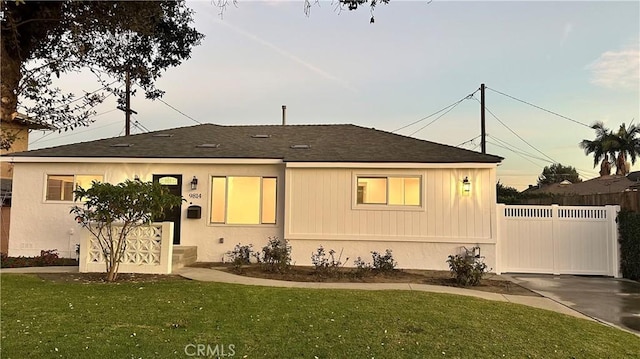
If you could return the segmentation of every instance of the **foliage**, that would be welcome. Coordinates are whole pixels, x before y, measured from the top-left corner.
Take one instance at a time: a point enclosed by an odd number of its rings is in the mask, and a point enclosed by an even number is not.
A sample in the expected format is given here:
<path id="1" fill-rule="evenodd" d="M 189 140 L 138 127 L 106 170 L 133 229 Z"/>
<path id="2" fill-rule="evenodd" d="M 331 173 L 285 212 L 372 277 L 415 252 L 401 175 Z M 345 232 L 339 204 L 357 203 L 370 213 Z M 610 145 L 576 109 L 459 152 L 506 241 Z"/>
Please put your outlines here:
<path id="1" fill-rule="evenodd" d="M 246 245 L 242 245 L 238 243 L 233 250 L 226 253 L 229 258 L 230 259 L 234 269 L 237 273 L 242 271 L 242 266 L 250 264 L 251 257 L 254 256 L 253 249 L 253 244 Z"/>
<path id="2" fill-rule="evenodd" d="M 77 266 L 79 261 L 69 258 L 60 258 L 56 249 L 51 250 L 45 250 L 41 251 L 40 256 L 30 257 L 18 256 L 20 257 L 9 257 L 4 253 L 0 253 L 0 268 L 40 267 L 43 266 Z"/>
<path id="3" fill-rule="evenodd" d="M 44 280 L 35 275 L 4 274 L 0 276 L 2 292 L 2 358 L 156 358 L 185 357 L 185 346 L 190 343 L 229 345 L 234 343 L 236 354 L 231 358 L 364 358 L 561 358 L 636 358 L 640 350 L 640 341 L 636 335 L 596 322 L 522 305 L 463 296 L 415 291 L 396 291 L 325 290 L 298 288 L 279 288 L 169 279 L 155 282 L 86 283 Z"/>
<path id="4" fill-rule="evenodd" d="M 538 182 L 537 182 L 539 186 L 552 184 L 561 182 L 567 180 L 573 183 L 581 182 L 582 181 L 579 177 L 579 174 L 575 168 L 571 166 L 564 166 L 559 163 L 555 163 L 550 166 L 545 166 L 541 174 L 538 178 Z"/>
<path id="5" fill-rule="evenodd" d="M 93 108 L 111 94 L 117 95 L 121 104 L 124 93 L 120 84 L 128 71 L 134 84 L 143 90 L 147 98 L 153 99 L 162 96 L 163 92 L 155 87 L 154 83 L 166 69 L 176 66 L 190 57 L 192 48 L 200 43 L 204 36 L 191 27 L 193 11 L 188 8 L 184 1 L 41 1 L 37 2 L 13 1 L 2 1 L 2 28 L 1 71 L 2 121 L 12 121 L 18 111 L 64 130 L 91 123 L 95 112 Z M 54 83 L 54 78 L 59 78 L 61 74 L 77 73 L 84 70 L 92 72 L 103 87 L 96 91 L 86 91 L 80 95 L 65 92 Z"/>
<path id="6" fill-rule="evenodd" d="M 392 249 L 386 249 L 384 255 L 375 251 L 370 252 L 372 256 L 372 262 L 370 263 L 364 261 L 361 257 L 357 257 L 354 261 L 354 269 L 353 273 L 356 278 L 361 278 L 371 274 L 388 273 L 394 272 L 397 262 L 393 259 Z"/>
<path id="7" fill-rule="evenodd" d="M 330 275 L 335 275 L 338 271 L 344 265 L 341 260 L 342 254 L 342 250 L 337 258 L 335 256 L 336 252 L 332 249 L 329 250 L 328 255 L 323 246 L 319 246 L 315 253 L 312 254 L 311 259 L 316 274 L 320 276 Z M 344 261 L 348 261 L 348 257 L 347 259 Z"/>
<path id="8" fill-rule="evenodd" d="M 386 249 L 384 256 L 378 252 L 374 251 L 371 252 L 372 256 L 372 269 L 377 272 L 384 273 L 395 271 L 394 270 L 398 263 L 394 260 L 391 249 Z"/>
<path id="9" fill-rule="evenodd" d="M 498 181 L 496 185 L 496 189 L 497 203 L 512 204 L 520 204 L 521 202 L 522 196 L 519 191 L 515 188 L 507 186 Z"/>
<path id="10" fill-rule="evenodd" d="M 637 157 L 640 156 L 640 138 L 637 137 L 640 135 L 640 125 L 630 125 L 628 128 L 624 122 L 620 125 L 617 132 L 614 132 L 605 127 L 602 122 L 596 122 L 590 127 L 596 131 L 596 136 L 594 140 L 589 140 L 585 139 L 579 144 L 584 150 L 586 155 L 593 154 L 594 158 L 594 168 L 602 159 L 600 175 L 606 175 L 610 174 L 610 170 L 609 155 L 616 167 L 616 175 L 625 175 L 629 173 L 629 169 L 626 162 L 629 156 L 631 160 L 631 164 L 635 164 Z"/>
<path id="11" fill-rule="evenodd" d="M 621 272 L 624 278 L 635 280 L 640 280 L 640 213 L 624 210 L 619 213 L 617 220 L 619 229 L 620 258 Z"/>
<path id="12" fill-rule="evenodd" d="M 80 187 L 74 191 L 76 201 L 86 201 L 80 206 L 73 206 L 70 212 L 75 216 L 77 222 L 91 233 L 97 239 L 105 259 L 107 281 L 114 281 L 117 277 L 118 267 L 126 249 L 126 237 L 132 230 L 149 223 L 155 218 L 163 215 L 164 211 L 180 205 L 183 198 L 169 193 L 168 189 L 157 183 L 126 180 L 125 182 L 115 185 L 93 181 L 91 189 L 84 189 Z"/>
<path id="13" fill-rule="evenodd" d="M 370 263 L 365 262 L 359 255 L 354 261 L 354 271 L 353 273 L 356 278 L 362 278 L 369 275 L 372 271 L 372 267 Z"/>
<path id="14" fill-rule="evenodd" d="M 278 237 L 269 237 L 268 244 L 262 248 L 262 253 L 258 258 L 264 270 L 270 272 L 277 272 L 282 273 L 287 271 L 291 264 L 291 247 L 286 239 L 281 241 Z"/>
<path id="15" fill-rule="evenodd" d="M 487 267 L 480 256 L 475 254 L 475 249 L 480 249 L 475 246 L 471 253 L 467 250 L 465 254 L 449 255 L 447 261 L 453 278 L 455 278 L 456 282 L 459 286 L 476 286 L 480 284 L 482 278 L 487 271 Z"/>

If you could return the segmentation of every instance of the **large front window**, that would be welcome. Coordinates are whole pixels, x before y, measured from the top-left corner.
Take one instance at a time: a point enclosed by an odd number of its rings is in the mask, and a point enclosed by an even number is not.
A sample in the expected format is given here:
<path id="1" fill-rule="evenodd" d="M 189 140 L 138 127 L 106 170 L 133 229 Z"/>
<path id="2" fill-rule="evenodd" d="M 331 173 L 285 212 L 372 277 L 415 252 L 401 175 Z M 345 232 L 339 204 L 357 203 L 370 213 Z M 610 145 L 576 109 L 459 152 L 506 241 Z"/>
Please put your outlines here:
<path id="1" fill-rule="evenodd" d="M 233 177 L 212 177 L 211 222 L 215 223 L 238 224 L 275 224 L 276 220 L 276 191 L 277 183 L 276 178 L 270 177 L 244 177 L 237 176 Z"/>
<path id="2" fill-rule="evenodd" d="M 361 177 L 357 177 L 357 195 L 356 204 L 375 204 L 399 206 L 420 206 L 421 190 L 421 184 L 420 177 Z"/>
<path id="3" fill-rule="evenodd" d="M 74 175 L 54 174 L 52 175 L 47 175 L 46 198 L 47 201 L 73 201 L 73 191 L 78 187 L 82 187 L 83 189 L 87 189 L 91 187 L 93 181 L 103 182 L 103 176 L 99 175 Z"/>

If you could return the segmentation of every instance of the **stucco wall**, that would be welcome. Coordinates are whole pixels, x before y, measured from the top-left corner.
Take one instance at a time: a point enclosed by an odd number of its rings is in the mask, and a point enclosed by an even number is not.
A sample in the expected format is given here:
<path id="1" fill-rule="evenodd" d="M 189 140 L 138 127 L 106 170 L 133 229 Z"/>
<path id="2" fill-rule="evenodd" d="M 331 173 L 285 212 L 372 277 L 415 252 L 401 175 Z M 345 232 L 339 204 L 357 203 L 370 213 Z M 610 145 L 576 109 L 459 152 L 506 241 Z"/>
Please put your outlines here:
<path id="1" fill-rule="evenodd" d="M 23 255 L 28 256 L 39 255 L 41 249 L 57 249 L 62 257 L 75 257 L 75 244 L 79 242 L 79 234 L 80 228 L 69 213 L 73 202 L 45 202 L 45 183 L 47 174 L 80 174 L 103 175 L 106 182 L 117 183 L 139 176 L 141 180 L 148 181 L 152 180 L 154 174 L 181 174 L 183 178 L 182 196 L 187 200 L 182 206 L 181 245 L 198 246 L 198 261 L 221 261 L 225 252 L 230 251 L 237 242 L 251 243 L 258 247 L 266 244 L 270 236 L 284 237 L 282 228 L 284 205 L 284 167 L 280 165 L 223 165 L 215 164 L 205 165 L 171 164 L 101 163 L 92 164 L 70 163 L 20 163 L 15 166 L 13 206 L 11 216 L 11 227 L 9 255 L 14 256 Z M 213 225 L 209 223 L 210 212 L 210 176 L 278 176 L 277 224 L 246 226 Z M 192 204 L 202 206 L 202 219 L 186 219 L 187 207 Z M 189 183 L 195 175 L 199 180 L 198 190 L 191 192 Z M 220 238 L 224 238 L 224 243 L 220 243 Z M 201 196 L 189 196 L 197 193 Z"/>

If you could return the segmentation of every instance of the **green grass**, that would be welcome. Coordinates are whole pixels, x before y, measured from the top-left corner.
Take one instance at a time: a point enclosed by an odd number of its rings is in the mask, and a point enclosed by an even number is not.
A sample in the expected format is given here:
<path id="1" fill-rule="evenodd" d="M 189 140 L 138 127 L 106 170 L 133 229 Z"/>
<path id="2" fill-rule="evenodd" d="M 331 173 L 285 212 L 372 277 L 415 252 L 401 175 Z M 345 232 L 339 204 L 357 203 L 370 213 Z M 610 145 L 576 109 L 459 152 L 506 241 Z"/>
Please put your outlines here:
<path id="1" fill-rule="evenodd" d="M 231 344 L 236 358 L 475 358 L 624 358 L 639 357 L 640 339 L 634 335 L 596 323 L 551 312 L 508 303 L 501 303 L 460 296 L 404 291 L 370 291 L 289 289 L 184 281 L 167 281 L 152 283 L 56 283 L 42 280 L 34 276 L 3 274 L 1 278 L 1 358 L 172 358 L 205 357 L 185 354 L 185 346 L 202 344 L 229 356 Z M 196 354 L 194 346 L 187 347 L 188 354 Z"/>

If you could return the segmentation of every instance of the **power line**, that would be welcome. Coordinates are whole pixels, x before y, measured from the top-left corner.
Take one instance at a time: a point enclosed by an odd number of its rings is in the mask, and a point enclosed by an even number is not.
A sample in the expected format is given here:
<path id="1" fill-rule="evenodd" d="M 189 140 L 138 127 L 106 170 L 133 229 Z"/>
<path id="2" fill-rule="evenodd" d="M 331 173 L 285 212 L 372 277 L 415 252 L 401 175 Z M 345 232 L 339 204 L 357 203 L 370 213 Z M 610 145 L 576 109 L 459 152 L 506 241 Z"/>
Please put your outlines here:
<path id="1" fill-rule="evenodd" d="M 444 111 L 452 107 L 456 106 L 463 101 L 467 99 L 469 99 L 479 90 L 477 90 L 472 93 L 457 101 L 427 116 L 420 119 L 409 124 L 408 124 L 390 132 L 394 133 L 423 121 Z M 419 130 L 413 133 L 414 134 L 419 131 L 428 126 L 439 119 L 439 118 L 443 116 L 440 116 Z"/>
<path id="2" fill-rule="evenodd" d="M 188 115 L 169 104 L 160 98 L 158 98 L 156 99 L 163 103 L 167 106 L 184 116 L 188 118 L 198 124 L 202 124 L 201 122 Z"/>
<path id="3" fill-rule="evenodd" d="M 467 143 L 472 142 L 476 139 L 482 136 L 480 135 L 477 136 L 469 140 L 463 142 L 455 146 L 455 147 L 459 147 Z"/>
<path id="4" fill-rule="evenodd" d="M 556 161 L 538 149 L 523 138 L 498 118 L 490 109 L 485 106 L 485 110 L 491 114 L 495 119 L 512 133 L 522 141 L 528 145 L 542 155 L 550 160 L 554 163 L 558 163 Z M 477 98 L 473 97 L 476 101 L 480 102 Z"/>
<path id="5" fill-rule="evenodd" d="M 486 134 L 490 137 L 496 140 L 500 143 L 505 146 L 508 146 L 520 151 L 519 153 L 520 153 L 534 159 L 540 160 L 546 162 L 547 162 L 547 159 L 535 156 L 511 144 L 492 135 Z"/>
<path id="6" fill-rule="evenodd" d="M 582 122 L 572 119 L 568 117 L 547 109 L 541 107 L 526 101 L 517 98 L 494 89 L 487 87 L 486 88 L 494 92 L 520 102 L 531 106 L 559 117 L 570 121 L 586 127 L 591 128 L 592 127 Z"/>
<path id="7" fill-rule="evenodd" d="M 519 152 L 502 145 L 492 142 L 487 141 L 487 143 L 491 144 L 497 147 L 502 148 L 506 150 L 510 151 L 518 155 L 524 159 L 525 160 L 531 163 L 536 166 L 540 166 L 540 165 L 532 161 L 528 158 L 524 156 Z"/>

